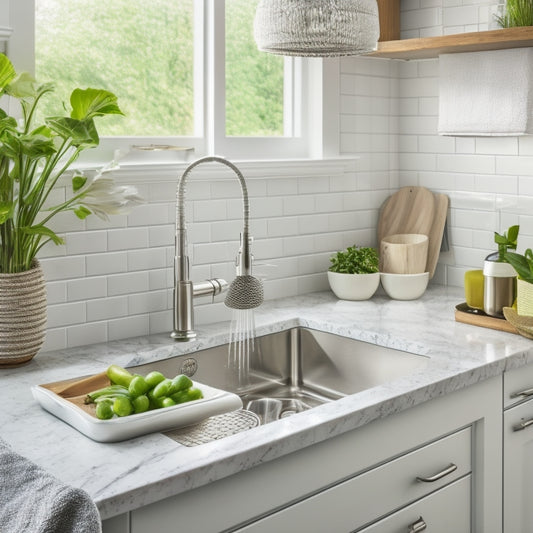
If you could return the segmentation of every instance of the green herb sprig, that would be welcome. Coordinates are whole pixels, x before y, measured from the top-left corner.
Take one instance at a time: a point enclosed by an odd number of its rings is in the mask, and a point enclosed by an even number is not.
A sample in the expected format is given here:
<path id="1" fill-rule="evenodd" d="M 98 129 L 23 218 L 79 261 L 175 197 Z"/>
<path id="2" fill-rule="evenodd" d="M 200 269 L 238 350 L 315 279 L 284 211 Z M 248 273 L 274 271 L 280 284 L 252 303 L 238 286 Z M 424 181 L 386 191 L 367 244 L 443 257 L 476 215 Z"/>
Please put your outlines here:
<path id="1" fill-rule="evenodd" d="M 369 247 L 359 247 L 355 246 L 349 247 L 344 251 L 337 252 L 336 255 L 330 258 L 332 264 L 328 271 L 334 272 L 352 274 L 378 273 L 379 269 L 379 257 L 376 249 Z"/>

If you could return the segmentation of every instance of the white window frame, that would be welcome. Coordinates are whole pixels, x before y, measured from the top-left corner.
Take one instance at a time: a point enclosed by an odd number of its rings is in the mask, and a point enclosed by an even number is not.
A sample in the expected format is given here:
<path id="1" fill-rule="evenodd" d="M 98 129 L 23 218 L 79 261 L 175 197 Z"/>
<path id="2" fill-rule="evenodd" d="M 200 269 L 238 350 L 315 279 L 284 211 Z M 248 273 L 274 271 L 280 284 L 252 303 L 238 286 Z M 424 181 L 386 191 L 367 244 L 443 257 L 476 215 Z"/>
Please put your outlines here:
<path id="1" fill-rule="evenodd" d="M 99 149 L 87 151 L 83 154 L 86 161 L 100 163 L 110 160 L 118 149 L 127 150 L 133 144 L 177 144 L 193 147 L 195 158 L 207 154 L 216 154 L 231 158 L 244 160 L 295 159 L 337 157 L 339 153 L 339 120 L 338 116 L 339 98 L 339 59 L 317 59 L 285 58 L 285 104 L 284 137 L 228 137 L 225 133 L 225 0 L 195 0 L 195 38 L 198 43 L 195 47 L 195 64 L 203 64 L 203 69 L 195 69 L 195 135 L 191 137 L 102 137 Z M 0 9 L 0 22 L 10 20 L 5 33 L 12 29 L 5 50 L 18 70 L 35 71 L 35 47 L 34 28 L 35 0 L 9 0 Z"/>

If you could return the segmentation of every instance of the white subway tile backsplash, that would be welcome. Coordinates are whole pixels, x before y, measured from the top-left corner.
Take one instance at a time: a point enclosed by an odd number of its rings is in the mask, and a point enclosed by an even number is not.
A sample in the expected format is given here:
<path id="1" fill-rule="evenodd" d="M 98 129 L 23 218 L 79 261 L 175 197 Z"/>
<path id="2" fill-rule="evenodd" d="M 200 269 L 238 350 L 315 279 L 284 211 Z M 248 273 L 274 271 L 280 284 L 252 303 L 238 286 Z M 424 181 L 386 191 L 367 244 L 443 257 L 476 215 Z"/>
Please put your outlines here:
<path id="1" fill-rule="evenodd" d="M 84 302 L 76 302 L 74 303 L 69 303 L 53 305 L 48 308 L 47 324 L 48 328 L 54 328 L 76 324 L 85 323 L 86 319 L 87 319 L 86 306 Z"/>
<path id="2" fill-rule="evenodd" d="M 94 254 L 88 255 L 84 258 L 80 257 L 79 259 L 85 264 L 86 262 L 86 274 L 90 276 L 95 275 L 101 275 L 112 274 L 122 272 L 127 272 L 128 268 L 128 256 L 127 252 L 111 252 L 103 254 Z"/>
<path id="3" fill-rule="evenodd" d="M 64 280 L 66 279 L 82 277 L 90 272 L 86 272 L 85 263 L 85 258 L 82 256 L 73 256 L 71 257 L 45 258 L 40 261 L 42 266 L 45 278 L 48 281 Z"/>
<path id="4" fill-rule="evenodd" d="M 107 322 L 91 322 L 89 323 L 70 326 L 67 330 L 67 346 L 68 348 L 96 343 L 107 342 Z"/>
<path id="5" fill-rule="evenodd" d="M 104 298 L 107 294 L 107 277 L 87 277 L 85 278 L 77 279 L 67 282 L 67 298 L 69 302 L 81 300 L 86 300 L 96 298 Z"/>
<path id="6" fill-rule="evenodd" d="M 124 273 L 111 275 L 107 277 L 107 292 L 109 296 L 116 296 L 140 292 L 145 292 L 150 290 L 149 278 L 152 272 L 162 272 L 160 271 L 149 271 L 151 272 L 142 271 L 140 272 Z"/>
<path id="7" fill-rule="evenodd" d="M 90 321 L 98 321 L 107 320 L 128 315 L 128 296 L 117 296 L 115 297 L 111 297 L 92 300 L 86 302 L 87 314 L 87 319 Z"/>
<path id="8" fill-rule="evenodd" d="M 111 230 L 107 232 L 108 239 L 108 249 L 111 251 L 126 250 L 140 248 L 148 248 L 148 241 L 149 227 L 134 227 L 132 228 L 128 228 Z"/>
<path id="9" fill-rule="evenodd" d="M 150 334 L 150 320 L 149 315 L 138 315 L 136 316 L 129 316 L 124 318 L 114 319 L 109 319 L 108 324 L 108 339 L 109 341 L 121 339 L 146 335 Z"/>

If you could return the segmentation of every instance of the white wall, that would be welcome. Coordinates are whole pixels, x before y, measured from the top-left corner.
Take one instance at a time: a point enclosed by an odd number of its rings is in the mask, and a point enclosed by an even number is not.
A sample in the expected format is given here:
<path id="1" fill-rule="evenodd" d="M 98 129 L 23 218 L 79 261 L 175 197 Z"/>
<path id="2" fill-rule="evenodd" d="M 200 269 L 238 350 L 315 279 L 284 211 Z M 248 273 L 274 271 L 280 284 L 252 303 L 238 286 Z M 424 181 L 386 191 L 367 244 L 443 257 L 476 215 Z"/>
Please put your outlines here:
<path id="1" fill-rule="evenodd" d="M 332 252 L 352 244 L 375 245 L 378 210 L 384 200 L 400 186 L 421 185 L 449 195 L 451 203 L 448 221 L 451 250 L 442 254 L 434 282 L 462 286 L 464 270 L 480 267 L 485 256 L 493 249 L 493 231 L 502 231 L 515 222 L 521 225 L 520 249 L 533 246 L 533 141 L 532 137 L 497 139 L 438 137 L 437 132 L 438 87 L 437 60 L 407 62 L 359 57 L 341 60 L 339 143 L 343 157 L 357 156 L 357 160 L 318 161 L 273 165 L 242 164 L 251 195 L 251 230 L 255 239 L 253 249 L 258 265 L 255 273 L 266 277 L 265 292 L 267 299 L 327 289 L 326 272 Z M 41 256 L 48 283 L 49 305 L 49 329 L 45 349 L 54 349 L 171 330 L 171 307 L 175 185 L 179 169 L 161 167 L 133 169 L 120 175 L 120 181 L 137 184 L 148 203 L 128 215 L 115 218 L 110 226 L 93 219 L 82 222 L 66 214 L 55 224 L 58 231 L 66 232 L 67 247 L 48 247 Z M 193 251 L 193 280 L 216 276 L 232 279 L 242 209 L 237 181 L 222 171 L 197 171 L 188 186 L 187 203 L 191 247 Z M 402 0 L 402 36 L 422 36 L 487 29 L 494 2 L 463 3 L 459 0 Z M 219 297 L 214 305 L 204 299 L 195 307 L 198 324 L 231 318 Z"/>

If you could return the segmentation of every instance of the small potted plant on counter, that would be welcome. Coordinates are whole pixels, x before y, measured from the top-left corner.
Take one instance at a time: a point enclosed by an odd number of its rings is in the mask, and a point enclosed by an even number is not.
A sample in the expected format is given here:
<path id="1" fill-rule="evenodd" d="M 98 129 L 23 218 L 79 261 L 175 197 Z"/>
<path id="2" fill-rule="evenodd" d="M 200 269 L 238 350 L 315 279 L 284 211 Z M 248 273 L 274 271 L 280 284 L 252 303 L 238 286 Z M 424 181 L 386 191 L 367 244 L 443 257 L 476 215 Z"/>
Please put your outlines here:
<path id="1" fill-rule="evenodd" d="M 328 280 L 331 288 L 334 293 L 339 299 L 350 300 L 365 300 L 371 298 L 378 288 L 380 279 L 379 268 L 379 259 L 377 249 L 369 247 L 358 247 L 354 245 L 342 251 L 337 252 L 330 260 L 332 264 L 328 271 Z"/>
<path id="2" fill-rule="evenodd" d="M 512 306 L 516 296 L 516 272 L 506 260 L 505 257 L 509 250 L 515 250 L 517 245 L 517 241 L 519 230 L 519 225 L 512 226 L 502 235 L 494 232 L 494 241 L 498 247 L 498 251 L 490 254 L 485 258 L 483 271 L 484 279 L 484 312 L 491 316 L 503 318 L 503 308 Z"/>

